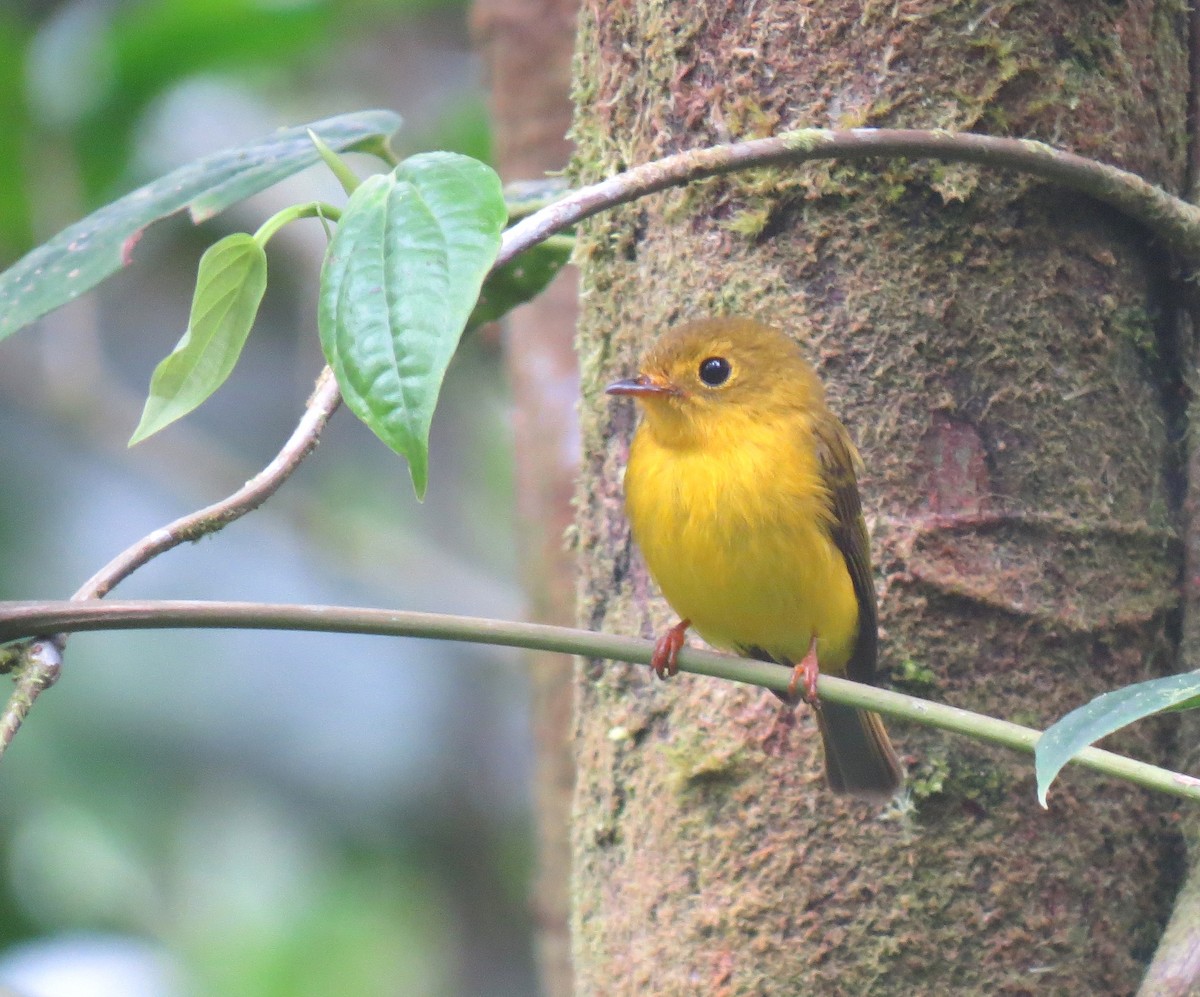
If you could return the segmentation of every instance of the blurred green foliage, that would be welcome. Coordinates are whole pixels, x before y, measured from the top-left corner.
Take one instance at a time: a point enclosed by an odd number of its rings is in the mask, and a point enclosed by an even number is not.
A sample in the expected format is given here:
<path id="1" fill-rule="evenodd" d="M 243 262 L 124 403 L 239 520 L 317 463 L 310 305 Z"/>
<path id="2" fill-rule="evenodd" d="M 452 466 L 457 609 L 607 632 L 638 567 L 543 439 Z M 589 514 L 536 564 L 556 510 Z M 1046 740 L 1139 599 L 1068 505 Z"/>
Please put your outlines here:
<path id="1" fill-rule="evenodd" d="M 103 203 L 123 191 L 139 125 L 149 106 L 172 87 L 188 78 L 210 74 L 231 74 L 269 90 L 299 69 L 322 65 L 335 39 L 372 30 L 372 26 L 436 12 L 465 11 L 469 0 L 294 0 L 268 3 L 261 0 L 120 0 L 116 2 L 69 2 L 50 7 L 27 0 L 8 0 L 0 10 L 0 136 L 0 267 L 12 261 L 34 245 L 37 213 L 34 186 L 44 174 L 42 157 L 68 154 L 79 189 L 70 193 L 86 210 Z M 447 148 L 485 159 L 488 145 L 479 108 L 470 108 L 449 123 Z"/>
<path id="2" fill-rule="evenodd" d="M 532 992 L 528 885 L 531 843 L 520 791 L 495 775 L 520 767 L 522 704 L 509 672 L 472 668 L 470 709 L 444 691 L 460 673 L 456 652 L 396 646 L 329 652 L 275 638 L 240 652 L 192 634 L 73 642 L 69 675 L 43 700 L 0 769 L 0 963 L 25 943 L 55 942 L 76 933 L 109 932 L 161 948 L 185 977 L 180 992 L 248 997 Z M 61 227 L 141 183 L 148 117 L 170 91 L 200 76 L 234 81 L 275 111 L 279 125 L 396 101 L 341 74 L 377 32 L 421 33 L 425 20 L 463 21 L 468 0 L 3 0 L 0 11 L 0 268 Z M 515 560 L 508 524 L 511 469 L 494 341 L 479 335 L 454 359 L 438 424 L 438 502 L 416 510 L 400 503 L 403 468 L 342 419 L 321 446 L 321 466 L 288 487 L 301 519 L 316 509 L 295 554 L 275 525 L 243 525 L 149 573 L 142 594 L 209 596 L 231 581 L 261 588 L 246 595 L 297 597 L 282 582 L 329 585 L 300 592 L 301 601 L 385 602 L 368 571 L 420 591 L 434 590 L 430 560 L 461 590 L 459 563 L 482 555 L 488 575 L 509 586 Z M 9 474 L 0 475 L 0 590 L 13 599 L 59 595 L 132 531 L 181 500 L 135 472 L 125 492 L 110 484 L 118 460 L 87 434 L 104 419 L 48 417 L 46 382 L 70 394 L 73 383 L 60 363 L 28 395 L 0 397 L 0 426 Z M 273 450 L 281 421 L 291 417 L 317 359 L 315 329 L 301 326 L 316 293 L 302 269 L 289 277 L 281 250 L 273 308 L 291 310 L 265 323 L 250 368 L 226 392 L 199 433 L 236 426 L 234 460 Z M 176 275 L 193 272 L 198 232 L 183 224 L 174 247 L 167 232 L 154 234 L 117 291 L 63 325 L 97 323 L 96 338 L 119 380 L 96 391 L 143 388 L 149 367 L 178 334 L 157 293 L 187 314 Z M 481 95 L 457 89 L 437 111 L 401 134 L 397 153 L 440 147 L 486 159 L 491 145 Z M 8 369 L 63 348 L 52 321 L 3 345 Z M 335 724 L 368 727 L 376 740 L 355 748 L 374 764 L 330 763 L 340 741 L 355 740 Z M 187 464 L 193 452 L 176 436 L 155 453 Z M 393 771 L 370 751 L 413 754 Z M 356 777 L 366 803 L 332 781 Z M 405 561 L 412 534 L 430 545 Z M 341 497 L 337 516 L 326 515 L 325 494 Z M 205 501 L 223 483 L 204 481 Z"/>
<path id="3" fill-rule="evenodd" d="M 0 267 L 13 259 L 33 245 L 33 231 L 27 181 L 26 161 L 27 149 L 32 144 L 24 83 L 24 68 L 26 51 L 32 32 L 10 8 L 0 8 L 0 135 L 5 136 L 0 146 Z"/>

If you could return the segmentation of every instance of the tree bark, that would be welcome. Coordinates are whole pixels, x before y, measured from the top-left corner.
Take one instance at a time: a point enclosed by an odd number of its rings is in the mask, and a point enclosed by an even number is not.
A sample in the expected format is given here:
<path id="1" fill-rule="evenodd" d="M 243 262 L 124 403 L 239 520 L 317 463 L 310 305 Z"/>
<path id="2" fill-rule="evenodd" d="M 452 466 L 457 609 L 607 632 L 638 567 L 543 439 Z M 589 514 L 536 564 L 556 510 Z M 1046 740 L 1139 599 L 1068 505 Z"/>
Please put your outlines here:
<path id="1" fill-rule="evenodd" d="M 601 394 L 663 327 L 706 313 L 748 314 L 784 326 L 803 342 L 865 457 L 863 489 L 879 579 L 884 664 L 898 685 L 964 707 L 1043 726 L 1102 691 L 1175 668 L 1183 468 L 1177 446 L 1185 402 L 1174 333 L 1163 326 L 1166 262 L 1131 224 L 1083 198 L 1008 174 L 922 162 L 754 171 L 656 195 L 593 220 L 581 232 L 583 440 L 577 543 L 585 559 L 580 614 L 589 627 L 649 635 L 671 621 L 630 541 L 619 494 L 634 412 Z M 950 736 L 892 726 L 910 766 L 909 800 L 883 814 L 823 789 L 812 717 L 784 710 L 767 694 L 692 677 L 659 684 L 638 668 L 591 661 L 578 678 L 574 934 L 579 993 L 1131 993 L 1154 946 L 1182 870 L 1170 803 L 1073 771 L 1053 788 L 1049 813 L 1036 807 L 1031 762 Z M 669 152 L 806 125 L 940 127 L 1035 137 L 1120 165 L 1175 190 L 1184 182 L 1187 70 L 1181 2 L 995 5 L 591 2 L 583 7 L 577 69 L 577 174 L 586 181 Z M 1113 742 L 1115 747 L 1160 760 L 1170 738 L 1165 725 L 1145 724 Z"/>
<path id="2" fill-rule="evenodd" d="M 561 273 L 544 293 L 506 319 L 505 355 L 513 391 L 518 531 L 530 616 L 536 621 L 570 625 L 574 620 L 575 565 L 563 538 L 573 519 L 571 499 L 579 465 L 578 368 L 573 344 L 577 305 L 577 277 L 573 267 Z M 487 62 L 498 170 L 505 180 L 535 179 L 567 165 L 571 147 L 567 136 L 573 108 L 568 94 L 578 0 L 475 0 L 472 24 Z M 570 671 L 558 654 L 528 654 L 535 755 L 535 823 L 538 858 L 534 895 L 539 967 L 544 997 L 568 997 L 574 990 L 569 941 L 570 813 L 574 782 L 574 762 L 570 746 L 573 691 Z"/>

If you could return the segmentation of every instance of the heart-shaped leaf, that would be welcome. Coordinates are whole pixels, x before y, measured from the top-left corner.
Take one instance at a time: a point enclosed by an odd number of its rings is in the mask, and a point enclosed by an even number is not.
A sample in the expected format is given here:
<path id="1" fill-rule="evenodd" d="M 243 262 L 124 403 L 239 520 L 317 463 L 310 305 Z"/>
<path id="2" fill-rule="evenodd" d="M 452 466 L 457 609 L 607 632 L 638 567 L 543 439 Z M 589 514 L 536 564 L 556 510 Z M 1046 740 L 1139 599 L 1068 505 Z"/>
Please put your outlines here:
<path id="1" fill-rule="evenodd" d="M 1157 713 L 1178 709 L 1200 696 L 1200 670 L 1137 683 L 1102 695 L 1069 713 L 1042 734 L 1035 748 L 1035 767 L 1039 802 L 1045 807 L 1048 789 L 1060 771 L 1079 751 L 1103 737 L 1131 723 Z"/>
<path id="2" fill-rule="evenodd" d="M 427 153 L 408 158 L 390 174 L 368 177 L 351 196 L 330 244 L 322 273 L 318 317 L 322 345 L 349 408 L 395 451 L 406 457 L 418 498 L 423 497 L 427 482 L 429 429 L 443 377 L 497 253 L 507 214 L 499 180 L 489 167 L 475 159 L 452 153 Z"/>
<path id="3" fill-rule="evenodd" d="M 172 352 L 157 367 L 152 376 L 149 395 L 139 424 L 130 441 L 131 447 L 196 408 L 224 383 L 236 364 L 256 316 L 267 284 L 267 263 L 265 251 L 252 235 L 240 233 L 228 236 L 210 247 L 201 258 L 187 331 Z"/>
<path id="4" fill-rule="evenodd" d="M 282 130 L 263 140 L 208 156 L 185 166 L 101 208 L 28 253 L 0 275 L 0 339 L 75 298 L 127 264 L 143 230 L 153 222 L 186 209 L 197 223 L 317 162 L 320 155 L 307 134 L 312 130 L 332 149 L 383 152 L 387 138 L 399 127 L 400 117 L 389 111 L 367 111 Z"/>

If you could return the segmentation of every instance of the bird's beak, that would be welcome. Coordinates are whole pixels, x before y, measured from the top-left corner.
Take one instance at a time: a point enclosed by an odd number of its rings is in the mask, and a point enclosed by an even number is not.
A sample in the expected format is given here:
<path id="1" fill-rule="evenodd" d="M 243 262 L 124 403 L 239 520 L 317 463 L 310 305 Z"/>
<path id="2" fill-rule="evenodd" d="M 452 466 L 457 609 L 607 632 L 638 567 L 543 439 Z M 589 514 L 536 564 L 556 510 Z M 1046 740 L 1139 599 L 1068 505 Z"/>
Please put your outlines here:
<path id="1" fill-rule="evenodd" d="M 612 395 L 622 395 L 638 397 L 659 397 L 676 394 L 677 390 L 668 383 L 664 381 L 645 374 L 641 374 L 636 377 L 617 381 L 607 386 L 606 393 Z"/>

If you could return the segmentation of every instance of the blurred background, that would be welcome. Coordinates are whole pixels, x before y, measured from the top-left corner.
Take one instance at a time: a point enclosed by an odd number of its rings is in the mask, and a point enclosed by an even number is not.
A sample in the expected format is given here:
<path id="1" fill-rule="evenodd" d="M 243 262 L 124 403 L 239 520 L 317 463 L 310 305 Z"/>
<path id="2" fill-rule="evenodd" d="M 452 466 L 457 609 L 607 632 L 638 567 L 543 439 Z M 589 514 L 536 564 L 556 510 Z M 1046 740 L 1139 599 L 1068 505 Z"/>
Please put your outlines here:
<path id="1" fill-rule="evenodd" d="M 61 682 L 41 699 L 0 768 L 0 989 L 27 996 L 533 994 L 529 737 L 524 673 L 515 653 L 449 644 L 307 634 L 149 632 L 74 637 Z M 361 108 L 390 107 L 405 117 L 397 154 L 443 148 L 489 158 L 486 106 L 460 0 L 8 0 L 0 6 L 0 268 L 84 213 L 188 160 L 287 126 Z M 315 285 L 326 236 L 314 220 L 291 225 L 269 247 L 270 287 L 243 359 L 227 385 L 197 413 L 132 451 L 126 449 L 152 370 L 184 331 L 197 260 L 206 245 L 230 231 L 253 229 L 280 206 L 317 197 L 341 203 L 337 184 L 315 169 L 197 228 L 176 220 L 151 227 L 125 273 L 0 345 L 0 599 L 64 598 L 110 557 L 151 530 L 234 489 L 271 457 L 291 430 L 322 363 L 315 330 Z M 471 337 L 452 366 L 433 431 L 429 495 L 417 504 L 404 465 L 343 409 L 313 457 L 265 508 L 202 543 L 173 551 L 119 587 L 117 596 L 345 603 L 519 618 L 508 399 L 494 331 Z"/>

